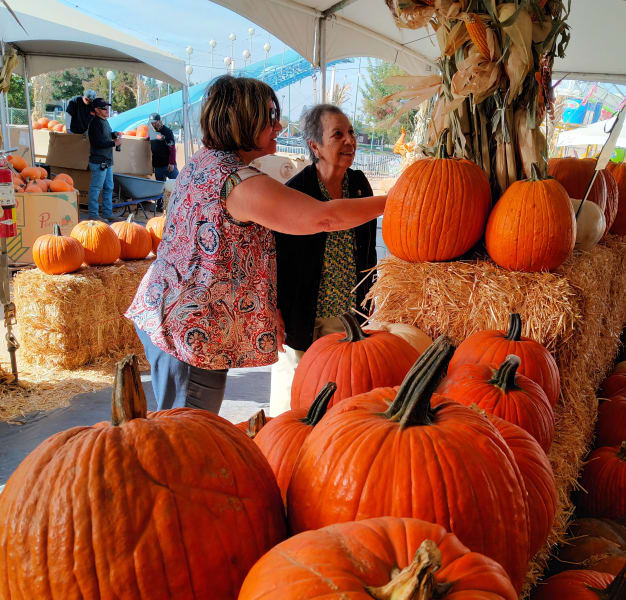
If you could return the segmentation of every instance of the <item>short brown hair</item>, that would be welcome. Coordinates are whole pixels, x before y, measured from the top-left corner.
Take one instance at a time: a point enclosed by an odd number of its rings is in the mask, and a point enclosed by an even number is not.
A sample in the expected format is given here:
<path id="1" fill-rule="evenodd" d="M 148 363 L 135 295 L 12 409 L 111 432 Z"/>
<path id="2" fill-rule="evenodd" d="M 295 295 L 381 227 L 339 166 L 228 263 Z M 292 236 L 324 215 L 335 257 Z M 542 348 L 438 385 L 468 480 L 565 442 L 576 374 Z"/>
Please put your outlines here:
<path id="1" fill-rule="evenodd" d="M 208 148 L 217 150 L 230 151 L 259 149 L 255 144 L 256 137 L 267 127 L 270 120 L 268 101 L 273 101 L 277 110 L 277 119 L 280 115 L 280 108 L 276 95 L 270 86 L 257 79 L 224 75 L 215 80 L 207 90 L 201 111 L 200 122 L 203 133 L 202 143 Z"/>

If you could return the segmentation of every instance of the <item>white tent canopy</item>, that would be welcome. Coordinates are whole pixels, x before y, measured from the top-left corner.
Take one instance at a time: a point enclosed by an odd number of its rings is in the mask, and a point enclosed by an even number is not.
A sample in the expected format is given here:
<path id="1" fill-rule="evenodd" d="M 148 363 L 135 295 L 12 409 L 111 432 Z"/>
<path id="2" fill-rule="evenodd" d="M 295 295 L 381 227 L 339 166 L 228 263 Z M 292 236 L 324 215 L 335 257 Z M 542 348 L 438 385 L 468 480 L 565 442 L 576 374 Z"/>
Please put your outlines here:
<path id="1" fill-rule="evenodd" d="M 320 51 L 324 62 L 355 56 L 372 56 L 394 63 L 413 74 L 430 74 L 436 69 L 434 62 L 439 53 L 432 29 L 398 29 L 390 12 L 383 0 L 241 0 L 213 0 L 214 2 L 232 10 L 258 24 L 296 50 L 315 65 L 320 67 Z M 626 36 L 623 31 L 626 20 L 626 3 L 622 0 L 573 0 L 569 24 L 571 28 L 571 39 L 564 59 L 556 59 L 554 67 L 555 79 L 566 75 L 570 79 L 583 79 L 626 83 L 625 57 L 626 53 Z M 325 39 L 325 44 L 317 44 L 317 38 Z"/>
<path id="2" fill-rule="evenodd" d="M 569 147 L 576 146 L 603 145 L 608 139 L 610 130 L 615 121 L 616 117 L 594 123 L 588 126 L 578 128 L 567 131 L 561 132 L 558 137 L 557 146 L 565 146 Z M 621 148 L 626 148 L 626 128 L 622 130 L 615 146 Z"/>
<path id="3" fill-rule="evenodd" d="M 186 82 L 185 64 L 183 60 L 146 43 L 121 32 L 55 0 L 7 0 L 8 4 L 17 16 L 24 30 L 0 2 L 0 40 L 13 46 L 25 57 L 28 76 L 75 67 L 95 67 L 139 73 L 173 84 Z M 23 73 L 23 61 L 17 71 Z"/>

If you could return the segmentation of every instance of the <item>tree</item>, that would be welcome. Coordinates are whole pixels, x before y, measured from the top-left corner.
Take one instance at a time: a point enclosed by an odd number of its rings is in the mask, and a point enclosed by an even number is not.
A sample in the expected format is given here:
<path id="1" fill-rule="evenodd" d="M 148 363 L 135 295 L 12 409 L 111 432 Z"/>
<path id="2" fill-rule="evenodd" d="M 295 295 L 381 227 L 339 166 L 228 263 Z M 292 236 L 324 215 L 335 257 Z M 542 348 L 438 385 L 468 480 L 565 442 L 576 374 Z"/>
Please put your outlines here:
<path id="1" fill-rule="evenodd" d="M 49 74 L 52 86 L 52 100 L 68 100 L 78 95 L 82 95 L 85 89 L 85 82 L 91 78 L 93 70 L 85 68 L 74 68 Z"/>
<path id="2" fill-rule="evenodd" d="M 24 79 L 20 76 L 16 74 L 12 74 L 9 89 L 7 94 L 9 107 L 26 109 L 26 103 L 24 87 Z M 30 91 L 30 97 L 31 105 L 33 102 L 33 91 L 31 86 Z"/>
<path id="3" fill-rule="evenodd" d="M 404 89 L 400 86 L 393 86 L 383 83 L 387 77 L 398 75 L 408 75 L 403 70 L 396 66 L 382 61 L 368 59 L 368 64 L 363 85 L 360 90 L 362 94 L 362 106 L 363 116 L 369 133 L 373 132 L 376 137 L 384 137 L 387 143 L 393 143 L 399 136 L 403 125 L 408 132 L 412 125 L 413 119 L 416 111 L 411 111 L 404 115 L 390 127 L 389 122 L 398 109 L 398 103 L 388 103 L 383 106 L 378 104 L 381 99 L 392 93 Z"/>

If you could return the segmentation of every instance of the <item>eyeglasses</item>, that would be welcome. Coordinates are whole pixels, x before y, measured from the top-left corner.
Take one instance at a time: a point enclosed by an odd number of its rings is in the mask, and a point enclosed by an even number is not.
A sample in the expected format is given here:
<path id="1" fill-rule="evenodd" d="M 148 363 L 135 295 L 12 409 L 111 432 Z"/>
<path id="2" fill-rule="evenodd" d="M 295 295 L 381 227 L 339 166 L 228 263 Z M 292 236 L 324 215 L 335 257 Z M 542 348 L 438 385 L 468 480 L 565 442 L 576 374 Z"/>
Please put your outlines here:
<path id="1" fill-rule="evenodd" d="M 279 121 L 280 113 L 279 109 L 275 108 L 277 107 L 271 107 L 269 111 L 269 119 L 271 124 L 274 125 Z"/>

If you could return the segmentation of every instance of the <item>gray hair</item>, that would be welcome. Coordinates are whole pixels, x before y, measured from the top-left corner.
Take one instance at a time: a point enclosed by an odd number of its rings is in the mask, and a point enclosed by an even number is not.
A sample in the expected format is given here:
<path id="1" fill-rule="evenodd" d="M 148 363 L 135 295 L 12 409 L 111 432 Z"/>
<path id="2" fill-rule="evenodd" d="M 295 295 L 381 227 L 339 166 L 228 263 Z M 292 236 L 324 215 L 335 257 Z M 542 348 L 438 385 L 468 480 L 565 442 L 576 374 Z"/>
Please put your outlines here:
<path id="1" fill-rule="evenodd" d="M 323 114 L 328 113 L 332 113 L 347 116 L 340 108 L 332 104 L 318 104 L 307 110 L 303 115 L 301 120 L 302 128 L 302 135 L 309 151 L 309 155 L 313 163 L 319 162 L 308 142 L 314 142 L 318 144 L 322 144 L 323 138 L 323 129 L 321 121 Z"/>

